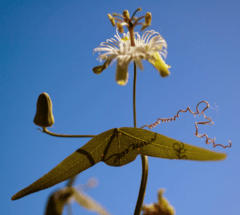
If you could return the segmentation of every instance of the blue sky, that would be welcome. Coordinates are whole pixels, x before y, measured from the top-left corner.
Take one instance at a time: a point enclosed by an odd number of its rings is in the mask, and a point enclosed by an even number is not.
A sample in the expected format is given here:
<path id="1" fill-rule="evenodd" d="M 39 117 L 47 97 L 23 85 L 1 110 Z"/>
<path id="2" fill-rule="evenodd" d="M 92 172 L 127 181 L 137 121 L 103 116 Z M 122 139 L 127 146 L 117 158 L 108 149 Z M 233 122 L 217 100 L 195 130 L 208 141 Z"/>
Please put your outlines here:
<path id="1" fill-rule="evenodd" d="M 214 148 L 195 136 L 194 121 L 201 121 L 202 117 L 197 118 L 188 113 L 182 114 L 175 122 L 158 125 L 153 131 L 192 145 L 227 153 L 229 158 L 220 162 L 195 162 L 149 158 L 149 177 L 144 203 L 156 202 L 157 189 L 166 188 L 165 196 L 175 208 L 177 213 L 187 215 L 237 214 L 240 209 L 240 176 L 239 167 L 240 157 L 239 132 L 240 54 L 240 3 L 236 0 L 180 1 L 174 0 L 134 1 L 82 1 L 73 0 L 67 1 L 26 1 L 3 0 L 0 4 L 0 71 L 1 151 L 0 161 L 1 165 L 1 214 L 43 214 L 48 195 L 54 190 L 64 186 L 65 182 L 15 201 L 11 201 L 11 196 L 41 177 L 74 151 L 84 145 L 90 139 L 68 139 L 52 137 L 38 131 L 33 121 L 36 109 L 36 102 L 40 93 L 47 92 L 52 99 L 55 124 L 49 130 L 56 133 L 79 134 L 99 134 L 114 127 L 133 127 L 132 98 L 133 64 L 129 66 L 129 83 L 123 87 L 116 84 L 115 79 L 116 62 L 100 75 L 93 74 L 92 67 L 99 65 L 97 54 L 93 55 L 93 50 L 101 43 L 114 36 L 115 32 L 106 15 L 115 12 L 120 13 L 127 8 L 131 15 L 139 6 L 143 9 L 137 16 L 152 12 L 152 24 L 148 30 L 158 31 L 168 43 L 168 52 L 166 63 L 171 65 L 171 76 L 162 79 L 153 66 L 144 60 L 144 71 L 138 71 L 137 90 L 137 127 L 154 122 L 158 117 L 172 117 L 181 109 L 186 109 L 189 105 L 194 111 L 198 102 L 205 100 L 213 107 L 206 111 L 207 116 L 211 116 L 215 125 L 199 127 L 199 133 L 207 133 L 209 137 L 216 137 L 216 143 L 227 145 L 229 139 L 233 143 L 232 148 Z M 112 214 L 133 214 L 141 178 L 141 161 L 139 155 L 135 161 L 122 167 L 111 167 L 103 163 L 99 163 L 79 175 L 76 184 L 84 184 L 91 176 L 99 179 L 99 185 L 87 193 L 105 206 Z M 77 205 L 73 205 L 73 214 L 90 214 Z"/>

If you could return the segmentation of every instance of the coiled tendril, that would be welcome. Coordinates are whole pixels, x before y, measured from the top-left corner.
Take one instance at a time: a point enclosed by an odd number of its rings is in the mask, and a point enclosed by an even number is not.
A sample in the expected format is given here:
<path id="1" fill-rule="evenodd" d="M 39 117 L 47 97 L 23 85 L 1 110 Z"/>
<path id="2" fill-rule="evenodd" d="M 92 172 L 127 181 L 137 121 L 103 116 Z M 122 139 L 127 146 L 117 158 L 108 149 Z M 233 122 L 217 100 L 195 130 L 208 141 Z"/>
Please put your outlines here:
<path id="1" fill-rule="evenodd" d="M 186 110 L 179 110 L 175 116 L 170 118 L 158 118 L 157 121 L 149 125 L 145 125 L 140 128 L 149 127 L 147 128 L 151 129 L 155 127 L 159 124 L 165 122 L 172 122 L 173 120 L 175 121 L 178 116 L 179 119 L 179 113 L 182 112 L 184 113 L 188 111 L 192 114 L 195 115 L 199 114 L 200 115 L 202 114 L 205 119 L 207 119 L 207 121 L 203 122 L 195 122 L 196 131 L 195 134 L 198 138 L 206 137 L 206 141 L 205 142 L 206 144 L 210 144 L 213 143 L 213 147 L 220 146 L 224 147 L 222 148 L 231 147 L 232 145 L 231 141 L 227 141 L 229 142 L 229 145 L 224 146 L 224 145 L 215 143 L 215 138 L 209 138 L 207 134 L 199 134 L 198 131 L 198 124 L 208 125 L 212 125 L 214 124 L 211 118 L 206 116 L 204 112 L 206 110 L 210 107 L 209 103 L 206 101 L 202 101 L 198 103 L 196 107 L 196 112 L 193 112 L 188 106 Z M 206 105 L 206 107 L 200 112 L 198 108 L 198 107 L 201 103 L 205 103 Z"/>

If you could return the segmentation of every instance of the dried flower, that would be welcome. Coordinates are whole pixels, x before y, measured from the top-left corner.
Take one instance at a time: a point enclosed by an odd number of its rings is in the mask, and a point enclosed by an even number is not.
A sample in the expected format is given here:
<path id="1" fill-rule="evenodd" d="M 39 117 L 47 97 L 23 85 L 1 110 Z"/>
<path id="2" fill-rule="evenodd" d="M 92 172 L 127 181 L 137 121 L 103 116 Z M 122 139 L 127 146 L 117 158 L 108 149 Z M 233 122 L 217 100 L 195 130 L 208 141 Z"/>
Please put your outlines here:
<path id="1" fill-rule="evenodd" d="M 159 189 L 158 192 L 158 203 L 154 203 L 149 205 L 145 205 L 142 207 L 143 213 L 142 215 L 173 215 L 175 214 L 175 210 L 174 210 L 173 206 L 171 206 L 167 199 L 163 197 L 164 189 Z"/>

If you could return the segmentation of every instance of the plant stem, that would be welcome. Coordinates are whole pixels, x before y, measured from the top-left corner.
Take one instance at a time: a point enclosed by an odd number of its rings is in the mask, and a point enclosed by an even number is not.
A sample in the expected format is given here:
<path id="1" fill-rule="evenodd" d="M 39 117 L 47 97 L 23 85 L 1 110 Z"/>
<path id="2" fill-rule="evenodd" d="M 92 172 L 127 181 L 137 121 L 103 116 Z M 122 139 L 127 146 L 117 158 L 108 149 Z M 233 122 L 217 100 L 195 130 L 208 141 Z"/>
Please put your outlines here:
<path id="1" fill-rule="evenodd" d="M 133 111 L 134 121 L 134 125 L 135 129 L 137 127 L 136 114 L 136 87 L 137 71 L 136 64 L 134 61 L 134 74 L 133 89 Z"/>
<path id="2" fill-rule="evenodd" d="M 140 215 L 142 208 L 144 198 L 145 194 L 146 187 L 147 183 L 148 175 L 148 157 L 143 155 L 141 155 L 142 165 L 142 174 L 141 183 L 140 187 L 139 192 L 137 203 L 135 209 L 134 215 Z"/>
<path id="3" fill-rule="evenodd" d="M 43 130 L 39 129 L 40 131 L 50 135 L 52 136 L 59 137 L 75 138 L 85 138 L 83 137 L 88 138 L 94 137 L 97 135 L 74 135 L 60 134 L 53 133 L 47 130 L 47 128 L 43 127 Z"/>
<path id="4" fill-rule="evenodd" d="M 72 187 L 74 182 L 75 182 L 77 176 L 73 176 L 75 177 L 70 178 L 67 183 L 67 187 Z"/>
<path id="5" fill-rule="evenodd" d="M 136 205 L 134 215 L 140 215 L 144 198 L 145 194 L 146 187 L 147 183 L 148 175 L 148 160 L 147 156 L 141 155 L 142 165 L 142 174 L 141 183 L 139 191 L 138 199 Z M 133 109 L 134 121 L 134 125 L 135 129 L 137 127 L 136 116 L 136 86 L 137 70 L 135 62 L 134 63 L 134 73 L 133 90 Z"/>

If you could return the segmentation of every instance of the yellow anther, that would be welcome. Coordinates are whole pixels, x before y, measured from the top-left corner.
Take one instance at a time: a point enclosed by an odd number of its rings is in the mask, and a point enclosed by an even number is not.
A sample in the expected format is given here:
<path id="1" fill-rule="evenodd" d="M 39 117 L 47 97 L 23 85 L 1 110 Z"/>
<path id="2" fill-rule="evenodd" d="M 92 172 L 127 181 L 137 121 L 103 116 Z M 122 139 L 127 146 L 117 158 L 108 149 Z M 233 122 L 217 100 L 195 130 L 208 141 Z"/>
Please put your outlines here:
<path id="1" fill-rule="evenodd" d="M 145 30 L 149 25 L 148 25 L 145 23 L 143 23 L 142 26 L 141 31 Z"/>
<path id="2" fill-rule="evenodd" d="M 152 16 L 150 12 L 147 12 L 145 16 L 145 21 L 146 25 L 150 25 L 151 24 Z"/>
<path id="3" fill-rule="evenodd" d="M 125 19 L 130 19 L 129 11 L 128 10 L 124 10 L 123 13 L 124 20 Z"/>
<path id="4" fill-rule="evenodd" d="M 117 27 L 120 33 L 124 33 L 124 31 L 123 27 L 121 23 L 117 23 Z"/>
<path id="5" fill-rule="evenodd" d="M 107 14 L 110 21 L 113 26 L 114 28 L 115 26 L 115 21 L 113 17 L 112 18 L 111 14 Z"/>

